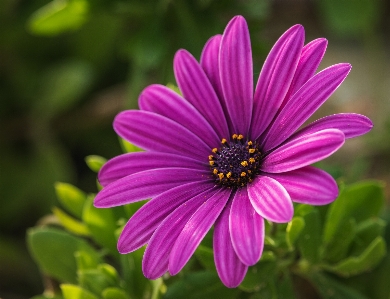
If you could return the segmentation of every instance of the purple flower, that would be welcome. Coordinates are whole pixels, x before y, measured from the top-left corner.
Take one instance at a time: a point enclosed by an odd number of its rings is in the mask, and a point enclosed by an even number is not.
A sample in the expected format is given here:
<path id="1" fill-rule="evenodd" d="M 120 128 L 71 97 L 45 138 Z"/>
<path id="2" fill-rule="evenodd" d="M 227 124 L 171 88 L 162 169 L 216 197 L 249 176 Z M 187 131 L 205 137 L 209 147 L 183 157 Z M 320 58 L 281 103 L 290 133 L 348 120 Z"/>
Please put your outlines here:
<path id="1" fill-rule="evenodd" d="M 349 64 L 343 63 L 331 66 L 316 74 L 316 70 L 325 52 L 327 41 L 319 38 L 304 46 L 304 28 L 299 24 L 288 29 L 274 45 L 263 66 L 255 90 L 253 86 L 252 53 L 247 25 L 244 17 L 236 16 L 228 24 L 223 34 L 214 36 L 205 44 L 199 64 L 187 50 L 179 50 L 174 57 L 174 72 L 183 97 L 162 85 L 149 85 L 141 94 L 139 100 L 140 110 L 130 110 L 119 113 L 114 122 L 114 128 L 118 135 L 146 151 L 124 154 L 109 160 L 99 172 L 99 181 L 105 187 L 98 194 L 94 203 L 96 207 L 113 207 L 151 198 L 127 223 L 118 241 L 118 251 L 128 253 L 148 244 L 143 259 L 143 272 L 148 279 L 156 279 L 168 271 L 172 275 L 177 274 L 187 262 L 210 228 L 214 225 L 213 245 L 216 268 L 223 283 L 229 287 L 236 287 L 241 283 L 249 266 L 259 262 L 264 244 L 264 219 L 280 223 L 289 222 L 293 216 L 293 202 L 318 205 L 331 203 L 338 195 L 337 183 L 324 171 L 309 165 L 329 156 L 341 147 L 346 139 L 364 134 L 372 128 L 372 122 L 365 116 L 349 113 L 331 115 L 320 119 L 295 132 L 330 96 L 345 79 L 351 68 Z"/>

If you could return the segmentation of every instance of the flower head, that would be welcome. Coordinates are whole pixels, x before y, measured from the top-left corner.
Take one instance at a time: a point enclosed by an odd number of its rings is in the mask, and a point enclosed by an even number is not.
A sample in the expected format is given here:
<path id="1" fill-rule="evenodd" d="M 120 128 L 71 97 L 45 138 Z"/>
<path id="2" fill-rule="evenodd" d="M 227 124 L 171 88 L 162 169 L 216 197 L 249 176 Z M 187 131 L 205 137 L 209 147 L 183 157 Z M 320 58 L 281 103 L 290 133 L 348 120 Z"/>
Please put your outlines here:
<path id="1" fill-rule="evenodd" d="M 243 279 L 249 266 L 254 265 L 261 257 L 264 241 L 264 219 L 280 223 L 291 221 L 293 214 L 293 202 L 320 205 L 331 203 L 338 195 L 337 183 L 324 171 L 309 165 L 327 157 L 340 148 L 346 139 L 364 134 L 371 129 L 372 123 L 367 117 L 356 114 L 335 114 L 320 119 L 297 131 L 300 126 L 322 105 L 345 79 L 351 68 L 349 64 L 343 63 L 331 66 L 316 74 L 316 70 L 325 52 L 327 40 L 317 39 L 304 46 L 304 28 L 300 25 L 295 25 L 285 32 L 274 45 L 263 66 L 256 87 L 253 88 L 252 54 L 248 29 L 244 17 L 236 16 L 228 24 L 223 34 L 214 36 L 205 44 L 199 64 L 187 50 L 179 50 L 174 57 L 174 73 L 183 97 L 162 85 L 150 85 L 140 94 L 139 109 L 120 112 L 114 120 L 114 128 L 118 135 L 146 151 L 130 153 L 113 158 L 104 165 L 99 174 L 99 181 L 104 187 L 95 198 L 95 206 L 107 208 L 151 198 L 127 223 L 118 241 L 118 251 L 128 253 L 148 244 L 143 259 L 143 271 L 146 277 L 154 280 L 168 271 L 174 276 L 184 267 L 207 232 L 214 224 L 213 245 L 216 268 L 223 283 L 229 287 L 236 287 Z"/>

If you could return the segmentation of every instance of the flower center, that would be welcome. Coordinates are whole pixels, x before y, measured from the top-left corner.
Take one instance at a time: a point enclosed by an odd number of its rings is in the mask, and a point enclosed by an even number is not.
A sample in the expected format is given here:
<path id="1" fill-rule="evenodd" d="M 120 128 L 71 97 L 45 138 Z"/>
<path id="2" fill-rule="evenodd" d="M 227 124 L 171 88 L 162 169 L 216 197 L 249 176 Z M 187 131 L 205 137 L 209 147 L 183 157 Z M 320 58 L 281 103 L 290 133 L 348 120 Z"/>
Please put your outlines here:
<path id="1" fill-rule="evenodd" d="M 244 141 L 244 135 L 233 134 L 230 143 L 226 139 L 222 139 L 220 148 L 212 148 L 212 154 L 208 157 L 212 173 L 215 178 L 216 183 L 229 187 L 241 187 L 253 181 L 255 175 L 259 173 L 261 159 L 261 155 L 257 143 L 249 140 Z"/>

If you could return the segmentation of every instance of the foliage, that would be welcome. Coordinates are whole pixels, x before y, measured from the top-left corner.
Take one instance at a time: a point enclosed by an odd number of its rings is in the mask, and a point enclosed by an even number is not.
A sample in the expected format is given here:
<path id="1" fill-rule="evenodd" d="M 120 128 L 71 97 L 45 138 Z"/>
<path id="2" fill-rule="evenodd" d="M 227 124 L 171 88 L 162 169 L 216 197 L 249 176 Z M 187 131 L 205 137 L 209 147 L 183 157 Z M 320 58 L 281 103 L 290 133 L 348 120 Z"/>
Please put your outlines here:
<path id="1" fill-rule="evenodd" d="M 260 262 L 250 268 L 242 284 L 236 289 L 228 289 L 220 282 L 214 266 L 211 233 L 207 235 L 189 263 L 177 277 L 165 276 L 154 281 L 147 280 L 142 274 L 141 267 L 144 248 L 126 255 L 118 255 L 116 248 L 117 237 L 126 220 L 134 211 L 133 205 L 111 209 L 98 209 L 93 207 L 93 195 L 87 195 L 70 184 L 60 183 L 56 185 L 57 195 L 64 210 L 56 207 L 53 211 L 61 225 L 56 227 L 48 226 L 32 228 L 28 233 L 29 250 L 45 276 L 57 282 L 59 287 L 54 294 L 59 298 L 69 299 L 74 298 L 108 299 L 115 298 L 176 298 L 307 298 L 306 288 L 314 288 L 317 298 L 385 299 L 386 290 L 376 292 L 377 296 L 373 298 L 370 287 L 362 291 L 357 278 L 374 274 L 377 266 L 386 255 L 386 242 L 384 238 L 385 221 L 379 217 L 384 205 L 383 185 L 376 181 L 363 181 L 349 186 L 341 186 L 341 191 L 337 200 L 329 206 L 317 207 L 300 204 L 295 205 L 295 216 L 289 224 L 279 224 L 267 223 L 267 235 L 265 248 Z M 90 156 L 86 160 L 92 170 L 96 172 L 104 159 L 97 156 Z M 390 273 L 390 267 L 377 274 L 377 279 L 385 279 Z M 302 289 L 302 284 L 308 286 Z"/>
<path id="2" fill-rule="evenodd" d="M 26 228 L 38 223 L 57 236 L 65 231 L 78 240 L 85 240 L 116 268 L 127 259 L 130 266 L 119 271 L 121 278 L 131 284 L 131 289 L 145 287 L 135 277 L 142 279 L 138 258 L 119 256 L 116 250 L 117 233 L 108 233 L 120 227 L 135 209 L 135 205 L 99 214 L 90 204 L 92 197 L 66 183 L 59 183 L 53 188 L 54 182 L 71 182 L 89 192 L 95 191 L 95 177 L 83 163 L 84 157 L 92 152 L 107 157 L 112 157 L 131 144 L 117 145 L 111 126 L 113 115 L 127 107 L 135 107 L 139 91 L 150 83 L 174 82 L 172 71 L 172 56 L 177 49 L 186 48 L 198 58 L 202 46 L 211 35 L 219 33 L 234 14 L 244 15 L 253 31 L 252 41 L 255 70 L 257 75 L 273 40 L 270 36 L 287 28 L 285 23 L 307 22 L 315 33 L 325 31 L 328 38 L 336 35 L 345 39 L 353 38 L 361 43 L 363 37 L 369 47 L 378 47 L 378 27 L 389 25 L 385 15 L 386 1 L 346 1 L 295 2 L 292 8 L 287 1 L 255 0 L 242 1 L 182 0 L 133 0 L 129 1 L 53 0 L 38 0 L 26 1 L 0 0 L 0 198 L 2 215 L 0 222 L 0 297 L 9 298 L 15 293 L 17 298 L 40 292 L 42 282 L 37 268 L 28 254 L 24 240 Z M 366 170 L 375 169 L 375 177 L 385 178 L 388 172 L 389 144 L 383 141 L 390 129 L 373 138 L 375 148 L 370 146 L 370 153 L 363 151 L 350 168 L 344 170 L 342 165 L 335 166 L 335 173 L 347 181 L 367 176 Z M 390 259 L 388 254 L 375 271 L 345 278 L 337 277 L 336 282 L 349 285 L 374 298 L 389 298 L 390 286 L 387 282 Z M 326 259 L 333 268 L 342 256 L 346 257 L 356 234 L 365 239 L 372 228 L 378 237 L 384 229 L 384 222 L 376 217 L 360 225 L 352 220 L 336 233 L 345 241 L 343 246 L 333 247 L 330 243 Z M 286 250 L 297 251 L 300 236 L 307 225 L 303 216 L 296 215 L 293 222 L 286 227 Z M 192 266 L 198 270 L 214 271 L 211 247 L 205 244 L 198 249 Z M 70 196 L 75 189 L 82 193 L 81 202 L 76 198 L 67 206 L 59 195 L 63 186 Z M 88 296 L 77 286 L 67 283 L 61 288 L 70 296 Z M 97 156 L 87 156 L 88 166 L 96 172 L 106 160 Z M 114 288 L 108 287 L 104 298 L 122 297 Z M 274 239 L 269 235 L 267 252 L 263 257 L 275 255 L 272 250 Z M 291 278 L 283 274 L 279 285 L 288 290 Z M 374 252 L 381 250 L 381 242 L 371 239 Z M 54 298 L 53 292 L 46 288 L 45 294 L 35 298 Z M 29 235 L 39 236 L 40 228 L 29 229 Z M 375 92 L 381 91 L 381 86 L 367 81 Z M 176 282 L 177 278 L 170 278 L 161 288 Z M 318 208 L 320 216 L 324 219 L 326 208 Z M 336 274 L 327 269 L 331 275 L 323 279 L 334 280 Z M 199 279 L 185 272 L 188 281 Z M 268 294 L 271 289 L 268 285 L 260 294 Z M 166 294 L 172 294 L 176 288 L 170 287 Z M 240 289 L 240 294 L 256 295 Z M 379 94 L 375 93 L 375 99 L 382 104 Z M 375 55 L 376 59 L 382 65 L 381 55 Z M 56 216 L 42 217 L 51 211 Z M 367 55 L 357 60 L 367 62 Z M 379 77 L 385 72 L 374 70 Z M 382 113 L 387 117 L 388 111 L 383 109 Z M 387 245 L 390 239 L 387 228 Z M 132 272 L 137 265 L 138 273 Z M 59 232 L 58 222 L 63 226 Z M 282 10 L 289 14 L 278 14 Z M 255 266 L 250 272 L 258 271 Z M 99 237 L 99 230 L 105 231 Z"/>

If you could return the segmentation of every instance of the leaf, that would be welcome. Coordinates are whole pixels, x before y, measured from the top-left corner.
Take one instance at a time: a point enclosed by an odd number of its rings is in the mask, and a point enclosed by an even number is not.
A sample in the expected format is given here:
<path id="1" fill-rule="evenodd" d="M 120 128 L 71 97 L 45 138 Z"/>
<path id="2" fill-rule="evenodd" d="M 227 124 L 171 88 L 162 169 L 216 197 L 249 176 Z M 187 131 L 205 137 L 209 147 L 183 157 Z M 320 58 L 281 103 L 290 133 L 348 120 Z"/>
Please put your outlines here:
<path id="1" fill-rule="evenodd" d="M 93 171 L 97 173 L 104 164 L 106 163 L 107 159 L 97 155 L 90 155 L 86 157 L 85 156 L 85 161 L 88 167 Z"/>
<path id="2" fill-rule="evenodd" d="M 288 224 L 286 230 L 286 241 L 288 246 L 292 249 L 294 245 L 295 242 L 304 228 L 305 226 L 305 222 L 303 218 L 301 217 L 294 217 Z"/>
<path id="3" fill-rule="evenodd" d="M 379 236 L 370 244 L 362 254 L 356 257 L 350 257 L 343 260 L 337 264 L 332 266 L 325 266 L 324 268 L 337 274 L 346 277 L 359 274 L 364 272 L 370 270 L 378 264 L 386 254 L 386 244 L 383 238 Z"/>
<path id="4" fill-rule="evenodd" d="M 97 260 L 92 256 L 83 251 L 77 251 L 75 254 L 76 261 L 77 267 L 78 270 L 93 269 L 97 268 L 98 266 L 99 260 Z"/>
<path id="5" fill-rule="evenodd" d="M 349 221 L 345 221 L 336 232 L 331 241 L 331 242 L 326 245 L 324 251 L 323 256 L 324 254 L 324 258 L 330 262 L 337 262 L 342 259 L 345 258 L 356 235 L 357 228 L 356 221 L 352 218 L 350 218 Z"/>
<path id="6" fill-rule="evenodd" d="M 59 280 L 60 282 L 73 283 L 77 283 L 76 274 L 76 270 L 77 268 L 75 256 L 76 252 L 84 252 L 96 261 L 100 261 L 100 257 L 90 245 L 83 240 L 61 230 L 52 228 L 33 228 L 28 230 L 27 237 L 28 246 L 31 254 L 43 272 L 50 276 Z"/>
<path id="7" fill-rule="evenodd" d="M 65 299 L 97 299 L 99 298 L 90 292 L 80 287 L 80 286 L 68 284 L 61 284 L 60 287 L 62 291 L 64 298 Z"/>
<path id="8" fill-rule="evenodd" d="M 381 236 L 384 234 L 384 230 L 386 225 L 385 221 L 379 218 L 370 218 L 358 224 L 356 234 L 359 241 L 366 243 L 366 244 L 372 242 L 377 236 Z"/>
<path id="9" fill-rule="evenodd" d="M 214 262 L 214 258 L 213 251 L 212 249 L 203 245 L 199 245 L 195 252 L 195 255 L 196 257 L 205 269 L 212 271 L 214 271 L 216 270 Z"/>
<path id="10" fill-rule="evenodd" d="M 383 184 L 376 181 L 365 181 L 346 187 L 342 190 L 338 199 L 334 202 L 331 205 L 326 216 L 326 220 L 324 229 L 323 240 L 325 244 L 330 242 L 337 231 L 344 221 L 349 221 L 350 218 L 354 218 L 358 223 L 372 217 L 377 216 L 383 207 L 384 201 Z"/>
<path id="11" fill-rule="evenodd" d="M 30 32 L 38 35 L 53 36 L 68 31 L 72 31 L 81 27 L 88 18 L 89 8 L 89 3 L 85 0 L 55 0 L 42 7 L 33 14 L 28 21 L 28 28 Z"/>
<path id="12" fill-rule="evenodd" d="M 331 278 L 327 275 L 317 272 L 313 272 L 306 278 L 311 281 L 316 288 L 323 299 L 369 299 L 355 290 L 344 285 Z"/>
<path id="13" fill-rule="evenodd" d="M 119 287 L 119 284 L 117 280 L 113 279 L 113 277 L 109 275 L 103 270 L 99 267 L 98 269 L 87 269 L 78 271 L 78 279 L 80 286 L 88 290 L 97 295 L 99 295 L 106 289 L 110 287 Z"/>
<path id="14" fill-rule="evenodd" d="M 142 149 L 121 138 L 119 140 L 122 148 L 125 153 L 132 152 L 136 152 L 143 151 Z"/>
<path id="15" fill-rule="evenodd" d="M 295 216 L 300 216 L 302 217 L 306 215 L 311 212 L 314 208 L 313 206 L 305 204 L 298 204 L 295 209 L 295 213 L 294 211 Z"/>
<path id="16" fill-rule="evenodd" d="M 287 271 L 283 273 L 279 277 L 276 284 L 277 285 L 276 290 L 277 294 L 276 298 L 285 298 L 294 299 L 296 298 L 294 290 L 293 281 L 292 283 L 291 277 L 288 271 Z"/>
<path id="17" fill-rule="evenodd" d="M 91 234 L 90 233 L 86 225 L 70 216 L 66 213 L 60 209 L 56 207 L 55 206 L 52 210 L 54 214 L 58 219 L 65 229 L 75 234 L 84 236 L 88 236 Z"/>
<path id="18" fill-rule="evenodd" d="M 93 239 L 99 244 L 108 249 L 109 249 L 112 254 L 117 255 L 118 253 L 116 245 L 117 241 L 115 234 L 115 232 L 118 228 L 116 223 L 117 221 L 114 214 L 113 209 L 94 208 L 93 203 L 93 198 L 89 197 L 86 202 L 82 217 L 83 222 L 85 223 L 89 230 Z"/>
<path id="19" fill-rule="evenodd" d="M 217 274 L 212 272 L 203 271 L 201 272 L 194 272 L 184 276 L 179 280 L 172 284 L 168 289 L 163 299 L 200 299 L 198 298 L 207 299 L 223 298 L 225 299 L 236 298 L 239 289 L 229 289 L 224 286 L 221 282 Z"/>
<path id="20" fill-rule="evenodd" d="M 175 92 L 181 96 L 182 96 L 181 90 L 180 90 L 178 86 L 172 83 L 168 83 L 166 86 L 170 89 Z"/>
<path id="21" fill-rule="evenodd" d="M 248 268 L 248 271 L 243 281 L 239 286 L 239 288 L 245 291 L 250 292 L 257 292 L 266 287 L 271 280 L 275 279 L 277 271 L 277 265 L 276 260 L 268 260 L 264 261 L 260 260 L 257 264 L 253 266 Z"/>
<path id="22" fill-rule="evenodd" d="M 55 184 L 55 188 L 58 199 L 64 208 L 74 216 L 81 219 L 85 202 L 87 197 L 85 193 L 76 187 L 70 184 L 59 182 Z"/>
<path id="23" fill-rule="evenodd" d="M 120 259 L 122 272 L 122 276 L 125 283 L 125 287 L 126 291 L 130 294 L 130 297 L 138 298 L 142 298 L 145 296 L 145 292 L 150 286 L 150 281 L 143 275 L 142 268 L 142 261 L 145 248 L 143 247 L 128 254 L 121 254 Z"/>
<path id="24" fill-rule="evenodd" d="M 305 225 L 297 241 L 297 245 L 303 258 L 307 260 L 311 263 L 316 263 L 320 260 L 319 252 L 320 254 L 321 238 L 321 228 L 319 212 L 316 208 L 312 208 L 314 209 L 303 217 Z"/>
<path id="25" fill-rule="evenodd" d="M 111 288 L 106 288 L 102 293 L 103 299 L 129 299 L 129 298 L 125 291 L 122 290 L 122 289 L 110 287 Z"/>

